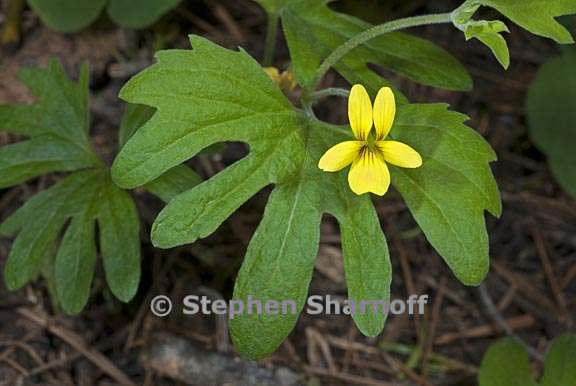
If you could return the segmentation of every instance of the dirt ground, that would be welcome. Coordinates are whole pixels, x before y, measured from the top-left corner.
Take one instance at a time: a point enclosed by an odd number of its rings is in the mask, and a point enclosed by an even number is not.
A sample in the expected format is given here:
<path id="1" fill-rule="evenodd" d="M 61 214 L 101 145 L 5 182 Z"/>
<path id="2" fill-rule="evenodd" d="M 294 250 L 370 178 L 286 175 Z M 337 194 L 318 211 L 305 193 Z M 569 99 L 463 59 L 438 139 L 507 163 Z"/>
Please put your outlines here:
<path id="1" fill-rule="evenodd" d="M 250 239 L 262 215 L 268 191 L 261 192 L 243 206 L 211 236 L 190 245 L 169 250 L 152 249 L 149 239 L 150 226 L 163 203 L 142 190 L 134 192 L 143 220 L 143 277 L 137 297 L 128 304 L 121 304 L 109 295 L 99 266 L 90 302 L 81 315 L 67 318 L 55 311 L 45 284 L 40 280 L 16 292 L 8 292 L 0 281 L 0 385 L 227 385 L 236 385 L 237 374 L 253 374 L 254 384 L 353 385 L 383 386 L 398 385 L 475 385 L 478 367 L 489 344 L 506 335 L 515 334 L 533 349 L 534 373 L 542 371 L 541 356 L 552 338 L 576 328 L 576 203 L 556 185 L 543 156 L 533 145 L 526 131 L 524 100 L 527 88 L 539 65 L 558 51 L 555 44 L 512 27 L 508 37 L 512 59 L 511 70 L 503 71 L 485 48 L 476 42 L 467 42 L 449 26 L 436 26 L 412 31 L 444 46 L 463 62 L 475 79 L 474 91 L 465 94 L 423 87 L 402 79 L 393 79 L 411 100 L 421 102 L 445 102 L 471 117 L 469 124 L 490 141 L 500 159 L 492 166 L 501 190 L 504 209 L 501 219 L 486 217 L 491 241 L 491 272 L 480 288 L 463 287 L 424 238 L 397 193 L 375 201 L 391 250 L 393 273 L 392 297 L 402 299 L 413 293 L 428 294 L 433 301 L 424 317 L 391 317 L 379 338 L 364 338 L 348 316 L 320 316 L 302 315 L 296 329 L 272 357 L 253 365 L 237 357 L 229 341 L 226 320 L 203 315 L 156 317 L 148 310 L 151 297 L 163 293 L 175 299 L 191 293 L 201 293 L 213 298 L 230 298 L 236 273 Z M 266 23 L 264 12 L 250 0 L 216 1 L 188 1 L 147 30 L 123 31 L 103 18 L 83 32 L 64 35 L 45 29 L 30 10 L 24 10 L 21 43 L 4 47 L 0 55 L 0 103 L 30 102 L 31 97 L 15 77 L 22 66 L 44 66 L 52 55 L 60 58 L 71 75 L 76 76 L 81 62 L 89 61 L 91 70 L 92 139 L 100 154 L 110 163 L 116 153 L 116 139 L 123 106 L 116 96 L 120 87 L 131 76 L 152 63 L 154 50 L 175 47 L 188 48 L 187 33 L 200 34 L 228 48 L 241 46 L 257 58 L 262 58 Z M 338 225 L 332 218 L 323 218 L 320 251 L 310 293 L 346 298 Z M 59 178 L 52 174 L 0 192 L 0 221 L 27 199 Z M 375 21 L 453 8 L 453 1 L 438 1 L 433 8 L 424 1 L 389 1 L 372 14 Z M 219 153 L 197 156 L 190 164 L 206 179 L 247 153 L 243 145 L 232 143 Z M 329 99 L 317 110 L 322 119 L 345 123 L 344 100 Z M 283 42 L 274 63 L 281 68 L 290 60 Z M 12 241 L 0 239 L 0 267 L 4 264 Z M 338 76 L 330 73 L 325 85 L 346 85 Z M 354 12 L 359 8 L 349 1 L 338 5 Z M 15 140 L 0 132 L 0 146 Z"/>

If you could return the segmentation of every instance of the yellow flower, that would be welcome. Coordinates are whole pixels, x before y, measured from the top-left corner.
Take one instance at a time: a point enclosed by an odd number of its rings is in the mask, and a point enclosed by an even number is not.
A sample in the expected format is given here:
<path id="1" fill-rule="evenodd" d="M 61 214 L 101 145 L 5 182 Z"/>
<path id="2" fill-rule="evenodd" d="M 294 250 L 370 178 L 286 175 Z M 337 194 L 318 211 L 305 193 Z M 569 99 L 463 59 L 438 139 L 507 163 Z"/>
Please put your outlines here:
<path id="1" fill-rule="evenodd" d="M 331 172 L 339 171 L 352 163 L 348 176 L 349 185 L 352 191 L 359 195 L 369 192 L 382 196 L 387 192 L 390 184 L 390 175 L 387 163 L 404 168 L 416 168 L 422 166 L 422 158 L 418 152 L 406 144 L 396 141 L 384 141 L 392 127 L 396 112 L 396 106 L 393 92 L 388 86 L 380 89 L 373 106 L 366 90 L 361 84 L 353 85 L 348 102 L 348 113 L 351 129 L 356 140 L 339 143 L 328 150 L 319 161 L 318 167 L 324 171 Z M 372 129 L 373 123 L 375 128 L 374 133 Z"/>

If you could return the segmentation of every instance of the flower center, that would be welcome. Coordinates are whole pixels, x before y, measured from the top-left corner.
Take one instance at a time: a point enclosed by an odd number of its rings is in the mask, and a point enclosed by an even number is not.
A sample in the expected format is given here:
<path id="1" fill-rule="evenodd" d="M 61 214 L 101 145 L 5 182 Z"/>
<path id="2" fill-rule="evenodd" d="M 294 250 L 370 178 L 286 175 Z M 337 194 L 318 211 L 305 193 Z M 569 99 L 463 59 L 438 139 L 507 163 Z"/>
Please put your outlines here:
<path id="1" fill-rule="evenodd" d="M 368 137 L 365 142 L 367 147 L 371 152 L 375 152 L 376 148 L 376 138 L 374 133 L 373 130 L 369 133 Z"/>

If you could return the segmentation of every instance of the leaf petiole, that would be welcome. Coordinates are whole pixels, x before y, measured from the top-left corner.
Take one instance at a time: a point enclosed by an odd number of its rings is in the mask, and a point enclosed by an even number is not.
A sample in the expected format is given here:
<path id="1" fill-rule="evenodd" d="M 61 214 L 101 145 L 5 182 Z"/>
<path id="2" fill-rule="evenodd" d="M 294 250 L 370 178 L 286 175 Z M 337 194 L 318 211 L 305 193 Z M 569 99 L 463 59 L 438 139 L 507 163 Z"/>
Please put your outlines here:
<path id="1" fill-rule="evenodd" d="M 441 14 L 435 14 L 418 16 L 399 19 L 384 23 L 373 27 L 355 36 L 341 45 L 336 49 L 325 59 L 316 72 L 312 85 L 312 90 L 316 89 L 319 83 L 326 73 L 345 56 L 353 50 L 368 41 L 384 34 L 408 28 L 425 25 L 448 23 L 452 22 L 452 13 L 443 13 Z"/>
<path id="2" fill-rule="evenodd" d="M 313 104 L 324 98 L 332 96 L 336 96 L 340 97 L 347 98 L 349 97 L 350 91 L 346 89 L 338 88 L 326 88 L 313 93 L 311 97 Z"/>

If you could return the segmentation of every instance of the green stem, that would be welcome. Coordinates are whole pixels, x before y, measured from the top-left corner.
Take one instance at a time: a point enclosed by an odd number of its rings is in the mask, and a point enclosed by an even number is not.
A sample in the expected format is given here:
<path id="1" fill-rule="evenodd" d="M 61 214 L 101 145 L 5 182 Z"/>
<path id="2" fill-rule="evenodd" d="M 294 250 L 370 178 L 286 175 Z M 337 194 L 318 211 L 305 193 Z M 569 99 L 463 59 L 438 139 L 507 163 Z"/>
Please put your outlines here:
<path id="1" fill-rule="evenodd" d="M 341 45 L 328 56 L 321 65 L 316 72 L 314 79 L 312 90 L 315 90 L 325 74 L 345 56 L 359 46 L 375 38 L 384 34 L 408 28 L 425 25 L 448 23 L 452 21 L 451 17 L 451 13 L 444 13 L 442 14 L 437 14 L 417 16 L 394 20 L 386 23 L 375 26 L 355 36 Z"/>
<path id="2" fill-rule="evenodd" d="M 275 13 L 270 13 L 268 16 L 266 42 L 263 63 L 265 67 L 269 66 L 273 63 L 274 55 L 276 44 L 279 19 L 278 15 Z"/>
<path id="3" fill-rule="evenodd" d="M 345 98 L 349 97 L 350 91 L 346 89 L 338 88 L 326 88 L 313 93 L 311 97 L 314 103 L 321 99 L 326 98 L 324 97 L 336 96 Z"/>

